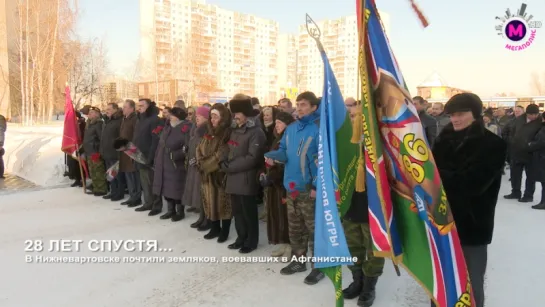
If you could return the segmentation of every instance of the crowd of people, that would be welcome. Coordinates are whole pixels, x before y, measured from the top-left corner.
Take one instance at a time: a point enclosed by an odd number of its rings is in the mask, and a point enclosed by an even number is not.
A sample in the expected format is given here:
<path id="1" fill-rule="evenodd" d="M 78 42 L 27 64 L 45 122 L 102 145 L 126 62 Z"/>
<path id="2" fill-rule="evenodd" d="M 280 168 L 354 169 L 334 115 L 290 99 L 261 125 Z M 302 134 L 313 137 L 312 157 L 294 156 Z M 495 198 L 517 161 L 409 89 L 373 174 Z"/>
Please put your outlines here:
<path id="1" fill-rule="evenodd" d="M 279 272 L 286 276 L 309 270 L 300 256 L 310 256 L 313 251 L 318 144 L 320 120 L 318 111 L 321 99 L 311 92 L 304 92 L 297 97 L 295 106 L 287 99 L 281 99 L 276 106 L 260 107 L 258 99 L 237 93 L 228 103 L 185 108 L 183 101 L 176 102 L 172 108 L 165 106 L 161 111 L 151 99 L 126 100 L 121 108 L 115 104 L 107 105 L 104 117 L 98 108 L 88 106 L 81 111 L 88 119 L 80 119 L 83 136 L 83 152 L 87 160 L 92 185 L 87 193 L 132 207 L 153 217 L 163 212 L 163 198 L 168 208 L 160 217 L 175 222 L 184 219 L 187 212 L 199 213 L 191 227 L 206 233 L 203 238 L 221 243 L 229 241 L 231 222 L 234 217 L 236 239 L 226 247 L 247 254 L 253 252 L 259 245 L 259 227 L 258 204 L 263 201 L 268 243 L 276 245 L 271 256 L 288 256 L 291 261 Z M 499 108 L 492 114 L 483 111 L 483 103 L 477 95 L 465 93 L 453 96 L 445 105 L 435 104 L 430 107 L 422 97 L 413 98 L 429 143 L 454 216 L 478 307 L 484 306 L 484 277 L 487 259 L 487 248 L 492 240 L 495 209 L 506 161 L 510 162 L 513 192 L 508 198 L 530 201 L 534 190 L 528 178 L 524 197 L 520 192 L 520 181 L 522 170 L 530 171 L 532 162 L 540 163 L 537 169 L 545 171 L 545 132 L 533 104 L 523 110 L 517 107 L 512 117 Z M 367 193 L 354 191 L 351 204 L 342 221 L 349 250 L 359 260 L 350 267 L 353 280 L 343 292 L 345 299 L 358 298 L 358 306 L 371 306 L 375 299 L 375 287 L 383 271 L 385 259 L 373 255 L 369 223 Z M 140 150 L 146 161 L 135 162 L 115 145 L 121 140 L 130 141 Z M 344 103 L 352 119 L 361 115 L 361 102 L 349 97 Z M 325 276 L 310 263 L 311 270 L 303 282 L 312 285 L 318 283 Z M 69 171 L 76 187 L 83 184 L 77 162 L 73 160 Z M 112 180 L 107 182 L 106 169 L 118 161 L 120 173 Z M 543 202 L 535 208 L 543 208 Z"/>

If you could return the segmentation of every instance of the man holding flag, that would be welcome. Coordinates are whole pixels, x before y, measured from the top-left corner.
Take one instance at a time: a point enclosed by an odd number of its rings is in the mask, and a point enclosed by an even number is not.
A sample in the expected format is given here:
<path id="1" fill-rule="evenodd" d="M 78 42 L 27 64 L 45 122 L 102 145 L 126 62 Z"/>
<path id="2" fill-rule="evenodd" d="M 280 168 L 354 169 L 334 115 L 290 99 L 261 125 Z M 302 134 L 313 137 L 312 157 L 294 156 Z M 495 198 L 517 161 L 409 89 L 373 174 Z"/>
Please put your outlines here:
<path id="1" fill-rule="evenodd" d="M 316 161 L 318 148 L 317 144 L 319 129 L 319 114 L 318 110 L 320 102 L 313 92 L 303 92 L 297 98 L 296 108 L 299 120 L 287 127 L 277 150 L 265 153 L 265 162 L 269 165 L 276 163 L 285 163 L 284 186 L 287 192 L 287 204 L 289 231 L 289 237 L 293 255 L 297 257 L 307 256 L 309 251 L 314 252 L 315 209 L 316 189 L 315 183 L 317 171 Z M 281 275 L 290 275 L 307 270 L 306 263 L 298 260 L 291 261 L 289 265 L 281 270 Z M 314 285 L 324 278 L 324 274 L 315 268 L 312 263 L 313 270 L 305 279 L 305 283 Z"/>

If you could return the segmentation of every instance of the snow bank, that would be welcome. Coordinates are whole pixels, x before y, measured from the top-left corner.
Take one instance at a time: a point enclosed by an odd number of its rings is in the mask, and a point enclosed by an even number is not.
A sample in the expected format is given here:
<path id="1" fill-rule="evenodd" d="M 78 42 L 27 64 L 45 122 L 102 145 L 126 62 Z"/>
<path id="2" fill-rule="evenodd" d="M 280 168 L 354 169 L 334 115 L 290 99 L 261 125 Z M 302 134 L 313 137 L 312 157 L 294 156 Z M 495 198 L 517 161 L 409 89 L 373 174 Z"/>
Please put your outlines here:
<path id="1" fill-rule="evenodd" d="M 67 178 L 63 176 L 65 170 L 64 155 L 61 151 L 63 126 L 61 121 L 49 126 L 24 127 L 13 125 L 9 125 L 6 133 L 5 148 L 6 152 L 4 159 L 7 172 L 21 177 L 43 187 L 47 187 L 65 184 L 69 182 Z"/>

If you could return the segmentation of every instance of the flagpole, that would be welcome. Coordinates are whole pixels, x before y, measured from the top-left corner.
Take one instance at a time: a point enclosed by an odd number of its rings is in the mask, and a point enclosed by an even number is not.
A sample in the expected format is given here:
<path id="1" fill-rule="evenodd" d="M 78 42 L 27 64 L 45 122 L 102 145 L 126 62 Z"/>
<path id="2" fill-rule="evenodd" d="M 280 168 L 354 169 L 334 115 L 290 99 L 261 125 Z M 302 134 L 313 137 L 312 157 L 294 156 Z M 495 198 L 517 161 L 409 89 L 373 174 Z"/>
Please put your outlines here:
<path id="1" fill-rule="evenodd" d="M 77 148 L 76 151 L 76 155 L 79 167 L 80 173 L 82 180 L 83 191 L 85 195 L 86 189 L 86 177 L 83 171 L 83 168 L 82 163 L 84 163 L 81 158 L 79 151 L 79 148 Z"/>

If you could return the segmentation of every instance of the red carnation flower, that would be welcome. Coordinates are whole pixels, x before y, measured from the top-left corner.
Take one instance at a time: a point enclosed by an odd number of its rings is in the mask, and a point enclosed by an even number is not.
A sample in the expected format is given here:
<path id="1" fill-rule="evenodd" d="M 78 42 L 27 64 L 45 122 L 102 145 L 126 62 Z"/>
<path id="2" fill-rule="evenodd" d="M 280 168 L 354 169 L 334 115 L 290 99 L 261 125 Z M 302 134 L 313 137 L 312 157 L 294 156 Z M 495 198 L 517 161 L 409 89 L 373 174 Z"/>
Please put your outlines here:
<path id="1" fill-rule="evenodd" d="M 230 140 L 229 139 L 228 144 L 233 146 L 236 147 L 239 145 L 236 141 L 232 140 Z"/>
<path id="2" fill-rule="evenodd" d="M 290 182 L 289 184 L 289 188 L 290 190 L 294 190 L 296 185 L 295 182 Z"/>
<path id="3" fill-rule="evenodd" d="M 183 125 L 182 129 L 180 130 L 184 133 L 186 133 L 189 129 L 189 125 Z"/>
<path id="4" fill-rule="evenodd" d="M 157 134 L 161 133 L 164 127 L 162 126 L 157 126 L 152 132 L 152 133 Z"/>
<path id="5" fill-rule="evenodd" d="M 90 158 L 91 158 L 91 161 L 96 163 L 100 161 L 100 155 L 99 153 L 95 153 L 93 154 L 92 154 Z"/>
<path id="6" fill-rule="evenodd" d="M 213 138 L 214 137 L 208 134 L 206 134 L 205 133 L 204 138 L 208 140 L 212 140 Z"/>
<path id="7" fill-rule="evenodd" d="M 291 192 L 290 195 L 292 199 L 298 198 L 296 197 L 299 196 L 299 191 L 295 190 Z"/>

